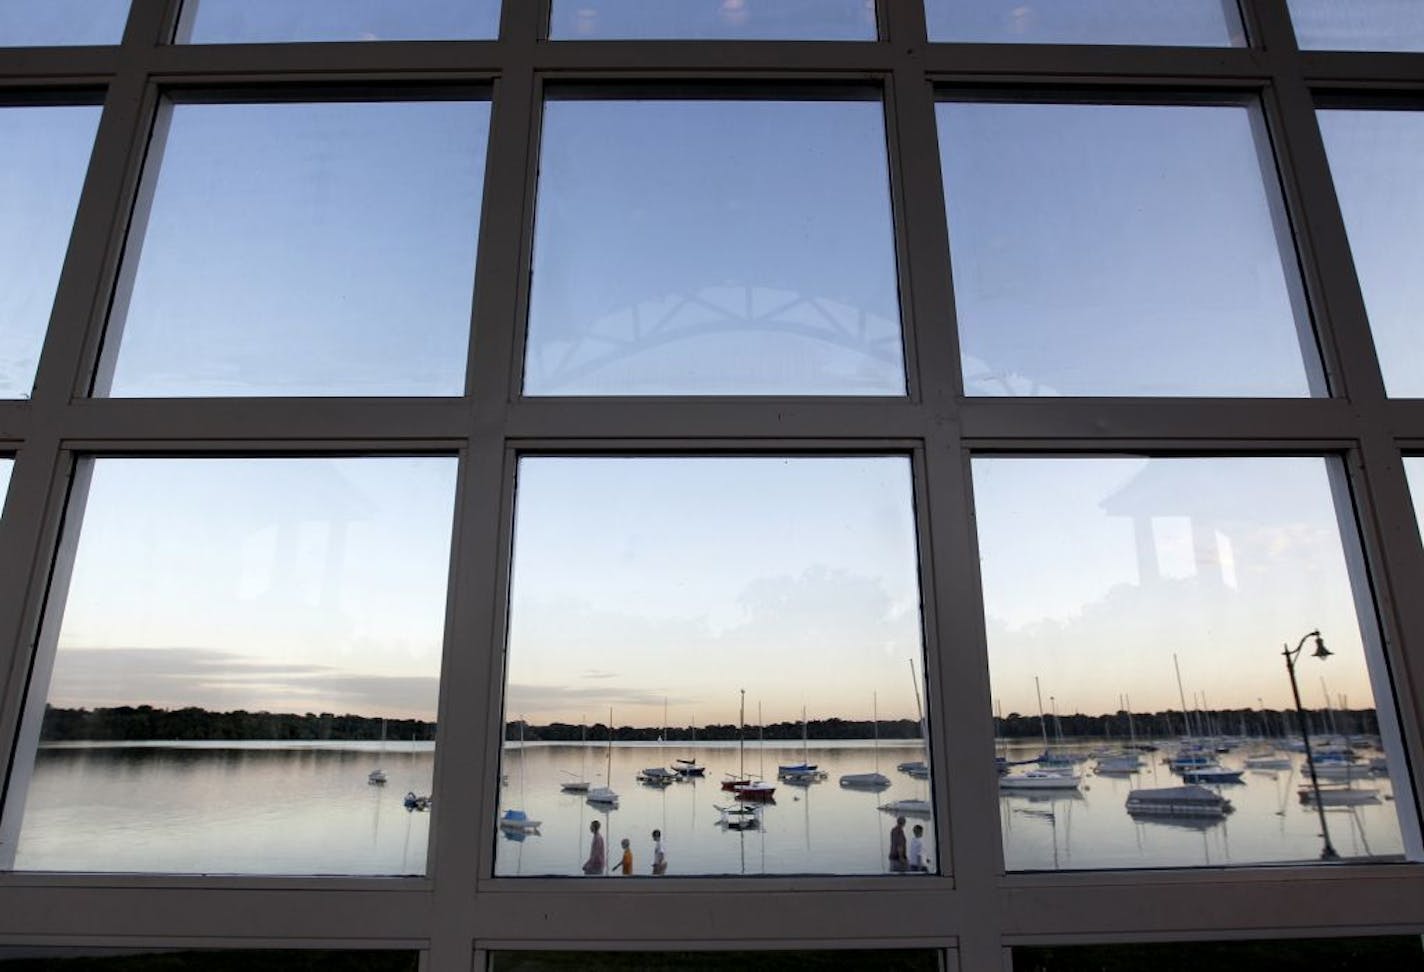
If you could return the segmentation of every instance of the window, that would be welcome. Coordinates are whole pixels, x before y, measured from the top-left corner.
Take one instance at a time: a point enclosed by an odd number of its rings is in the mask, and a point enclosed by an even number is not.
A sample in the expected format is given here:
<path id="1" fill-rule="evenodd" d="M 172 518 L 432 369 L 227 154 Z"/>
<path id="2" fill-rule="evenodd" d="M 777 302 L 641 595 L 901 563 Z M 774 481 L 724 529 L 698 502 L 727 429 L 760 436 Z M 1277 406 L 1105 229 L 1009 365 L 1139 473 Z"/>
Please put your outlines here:
<path id="1" fill-rule="evenodd" d="M 366 0 L 355 4 L 323 0 L 185 0 L 178 30 L 178 42 L 199 44 L 326 41 L 449 40 L 494 38 L 498 27 L 498 4 L 493 0 Z"/>
<path id="2" fill-rule="evenodd" d="M 1120 44 L 1151 44 L 1193 46 L 1243 46 L 1246 42 L 1234 0 L 1189 0 L 1164 6 L 1145 0 L 1076 0 L 1070 4 L 1045 0 L 925 0 L 930 39 L 934 41 L 992 43 Z"/>

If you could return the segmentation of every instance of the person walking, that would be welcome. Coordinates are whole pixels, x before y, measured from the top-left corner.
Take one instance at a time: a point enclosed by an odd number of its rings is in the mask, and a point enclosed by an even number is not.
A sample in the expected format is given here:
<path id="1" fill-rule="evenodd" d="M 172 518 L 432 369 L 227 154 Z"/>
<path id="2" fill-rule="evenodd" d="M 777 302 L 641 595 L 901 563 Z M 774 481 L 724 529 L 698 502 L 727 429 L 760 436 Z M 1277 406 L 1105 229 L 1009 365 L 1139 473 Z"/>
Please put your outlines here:
<path id="1" fill-rule="evenodd" d="M 665 874 L 667 866 L 666 854 L 660 830 L 655 828 L 651 834 L 653 841 L 652 874 L 661 875 Z"/>
<path id="2" fill-rule="evenodd" d="M 620 873 L 625 876 L 630 876 L 633 872 L 633 859 L 630 847 L 630 840 L 624 837 L 621 841 L 622 854 L 619 866 Z"/>
<path id="3" fill-rule="evenodd" d="M 600 832 L 601 825 L 599 820 L 593 820 L 589 828 L 592 835 L 589 857 L 583 866 L 583 872 L 587 875 L 599 875 L 604 873 L 606 866 L 606 855 L 604 839 Z"/>
<path id="4" fill-rule="evenodd" d="M 905 829 L 906 818 L 900 815 L 890 833 L 890 845 L 888 857 L 891 871 L 905 871 L 908 867 L 908 859 Z"/>
<path id="5" fill-rule="evenodd" d="M 912 837 L 909 843 L 908 854 L 908 869 L 916 872 L 924 872 L 928 870 L 928 863 L 925 858 L 923 837 L 924 829 L 922 825 L 916 824 L 913 828 Z"/>

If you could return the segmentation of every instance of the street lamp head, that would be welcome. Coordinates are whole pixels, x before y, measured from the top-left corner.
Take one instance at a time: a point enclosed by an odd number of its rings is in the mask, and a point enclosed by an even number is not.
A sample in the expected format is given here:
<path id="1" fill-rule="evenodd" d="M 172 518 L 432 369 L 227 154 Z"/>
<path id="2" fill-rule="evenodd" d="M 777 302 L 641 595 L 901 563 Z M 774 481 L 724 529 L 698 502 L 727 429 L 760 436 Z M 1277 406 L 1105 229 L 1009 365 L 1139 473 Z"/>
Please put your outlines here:
<path id="1" fill-rule="evenodd" d="M 1324 644 L 1322 638 L 1317 631 L 1314 635 L 1316 644 L 1316 648 L 1312 656 L 1322 660 L 1331 656 L 1333 652 L 1329 651 Z"/>

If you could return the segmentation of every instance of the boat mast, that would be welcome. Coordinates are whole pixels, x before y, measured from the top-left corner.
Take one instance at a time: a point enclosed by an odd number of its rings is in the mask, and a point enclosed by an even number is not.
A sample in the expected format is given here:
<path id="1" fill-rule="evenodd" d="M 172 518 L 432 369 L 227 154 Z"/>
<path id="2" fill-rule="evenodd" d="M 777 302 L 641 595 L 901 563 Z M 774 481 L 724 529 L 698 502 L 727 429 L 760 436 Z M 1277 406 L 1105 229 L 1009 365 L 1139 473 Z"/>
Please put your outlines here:
<path id="1" fill-rule="evenodd" d="M 874 764 L 875 772 L 878 773 L 878 693 L 873 692 L 873 742 Z"/>
<path id="2" fill-rule="evenodd" d="M 1179 700 L 1182 708 L 1184 727 L 1184 733 L 1188 738 L 1192 735 L 1188 712 L 1187 710 L 1177 654 L 1173 653 L 1174 668 L 1176 675 L 1177 686 L 1179 691 Z"/>
<path id="3" fill-rule="evenodd" d="M 764 724 L 762 710 L 762 704 L 759 699 L 758 704 L 759 740 L 759 771 L 758 775 L 761 780 L 765 780 L 764 765 Z"/>
<path id="4" fill-rule="evenodd" d="M 919 687 L 914 664 L 914 659 L 910 657 L 909 662 L 916 705 L 918 724 L 921 739 L 927 747 L 927 729 L 919 691 Z"/>
<path id="5" fill-rule="evenodd" d="M 744 764 L 745 722 L 745 689 L 740 689 L 739 728 L 739 772 L 738 776 L 741 781 L 746 779 Z"/>
<path id="6" fill-rule="evenodd" d="M 1135 729 L 1132 712 L 1130 704 L 1130 699 L 1125 693 L 1123 699 L 1124 707 L 1127 712 L 1131 746 L 1136 751 Z"/>
<path id="7" fill-rule="evenodd" d="M 611 789 L 611 761 L 613 741 L 613 711 L 611 706 L 609 710 L 608 735 L 608 740 L 606 762 L 606 786 Z"/>
<path id="8" fill-rule="evenodd" d="M 1049 748 L 1048 738 L 1045 718 L 1042 703 L 1040 681 L 1038 676 L 1035 676 L 1035 687 L 1042 738 L 1044 749 L 1044 754 L 1047 755 Z"/>

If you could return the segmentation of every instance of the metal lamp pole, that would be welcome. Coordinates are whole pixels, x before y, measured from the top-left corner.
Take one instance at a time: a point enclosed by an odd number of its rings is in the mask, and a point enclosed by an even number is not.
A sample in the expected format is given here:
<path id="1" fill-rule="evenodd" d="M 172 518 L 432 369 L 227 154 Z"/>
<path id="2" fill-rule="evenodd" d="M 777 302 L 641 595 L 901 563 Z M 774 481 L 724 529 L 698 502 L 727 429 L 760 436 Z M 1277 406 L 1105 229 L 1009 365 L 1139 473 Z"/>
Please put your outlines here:
<path id="1" fill-rule="evenodd" d="M 1323 660 L 1333 654 L 1325 646 L 1318 630 L 1304 635 L 1294 650 L 1289 649 L 1288 645 L 1283 645 L 1283 653 L 1290 680 L 1307 762 L 1312 790 L 1320 823 L 1324 845 L 1320 860 L 1336 860 L 1339 856 L 1331 843 L 1323 805 L 1321 801 L 1318 780 L 1295 672 L 1295 664 L 1307 640 L 1313 637 L 1317 645 L 1312 656 Z"/>

